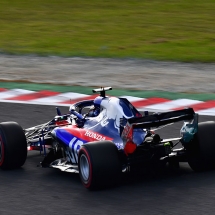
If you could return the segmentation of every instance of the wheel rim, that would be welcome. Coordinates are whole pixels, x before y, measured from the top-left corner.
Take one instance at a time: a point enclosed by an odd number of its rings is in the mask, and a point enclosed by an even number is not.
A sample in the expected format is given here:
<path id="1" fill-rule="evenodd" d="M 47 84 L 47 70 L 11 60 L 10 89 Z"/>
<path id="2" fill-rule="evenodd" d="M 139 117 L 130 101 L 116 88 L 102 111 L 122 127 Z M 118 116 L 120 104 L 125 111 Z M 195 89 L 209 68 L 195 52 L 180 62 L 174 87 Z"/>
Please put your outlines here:
<path id="1" fill-rule="evenodd" d="M 80 172 L 84 182 L 86 183 L 89 179 L 90 173 L 90 168 L 88 160 L 85 154 L 82 154 L 80 158 Z"/>

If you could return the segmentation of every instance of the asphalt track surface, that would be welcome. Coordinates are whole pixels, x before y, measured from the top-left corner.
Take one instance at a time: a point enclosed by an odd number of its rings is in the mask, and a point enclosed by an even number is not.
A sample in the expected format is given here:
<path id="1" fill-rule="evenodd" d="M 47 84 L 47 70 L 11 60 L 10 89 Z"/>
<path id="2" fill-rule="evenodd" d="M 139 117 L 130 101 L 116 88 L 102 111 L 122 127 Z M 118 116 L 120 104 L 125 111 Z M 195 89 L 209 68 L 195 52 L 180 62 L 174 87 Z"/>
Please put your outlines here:
<path id="1" fill-rule="evenodd" d="M 60 214 L 64 215 L 71 214 L 85 214 L 89 215 L 102 214 L 151 214 L 149 215 L 158 214 L 213 214 L 215 206 L 215 171 L 200 173 L 194 173 L 186 163 L 182 163 L 179 170 L 174 170 L 167 169 L 164 173 L 158 174 L 153 172 L 148 174 L 140 172 L 124 176 L 120 186 L 109 189 L 97 191 L 89 191 L 84 188 L 80 182 L 78 174 L 65 173 L 58 170 L 45 168 L 36 167 L 42 159 L 38 152 L 30 152 L 25 165 L 21 168 L 16 170 L 6 171 L 0 170 L 0 215 L 39 214 L 51 215 Z M 51 106 L 32 105 L 22 104 L 1 103 L 0 108 L 0 121 L 16 121 L 24 128 L 32 126 L 48 121 L 55 116 L 55 107 Z M 175 137 L 179 136 L 179 125 L 175 124 L 170 127 L 163 129 L 161 137 Z M 214 117 L 208 116 L 201 116 L 199 121 L 214 120 Z M 62 107 L 62 112 L 67 113 L 69 108 Z"/>

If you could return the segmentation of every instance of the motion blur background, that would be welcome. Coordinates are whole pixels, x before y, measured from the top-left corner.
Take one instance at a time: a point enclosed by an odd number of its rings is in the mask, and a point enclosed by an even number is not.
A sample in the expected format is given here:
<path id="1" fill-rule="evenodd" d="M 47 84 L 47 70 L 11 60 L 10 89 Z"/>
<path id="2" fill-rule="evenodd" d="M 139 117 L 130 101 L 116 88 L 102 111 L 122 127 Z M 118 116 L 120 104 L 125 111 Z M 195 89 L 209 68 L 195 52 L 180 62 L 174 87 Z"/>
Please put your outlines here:
<path id="1" fill-rule="evenodd" d="M 70 0 L 0 0 L 0 81 L 13 81 L 60 84 L 72 86 L 76 85 L 96 87 L 106 85 L 121 89 L 131 89 L 149 91 L 153 90 L 169 92 L 181 92 L 190 93 L 195 100 L 195 93 L 214 93 L 215 72 L 215 0 L 209 0 L 178 0 L 146 0 L 142 1 L 132 0 L 107 0 L 103 1 L 97 0 L 82 0 L 78 1 Z M 147 96 L 159 96 L 159 92 L 152 93 Z M 214 97 L 204 95 L 205 101 Z M 172 97 L 176 98 L 182 97 L 178 94 Z"/>
<path id="2" fill-rule="evenodd" d="M 90 0 L 51 0 L 0 0 L 0 49 L 1 53 L 17 54 L 36 54 L 44 56 L 50 55 L 67 56 L 98 57 L 131 58 L 138 58 L 164 60 L 203 62 L 215 62 L 215 1 L 213 0 L 148 0 L 141 1 L 137 0 Z"/>

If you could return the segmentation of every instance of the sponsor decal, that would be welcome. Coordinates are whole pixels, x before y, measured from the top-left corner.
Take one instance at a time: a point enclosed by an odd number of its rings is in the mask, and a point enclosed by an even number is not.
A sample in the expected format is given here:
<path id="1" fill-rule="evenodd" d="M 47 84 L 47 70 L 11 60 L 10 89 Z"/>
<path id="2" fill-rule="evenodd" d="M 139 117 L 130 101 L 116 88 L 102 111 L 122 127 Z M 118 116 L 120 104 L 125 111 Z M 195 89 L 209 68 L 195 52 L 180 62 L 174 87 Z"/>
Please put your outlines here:
<path id="1" fill-rule="evenodd" d="M 101 122 L 101 126 L 104 127 L 109 124 L 108 117 L 106 116 L 104 116 L 103 120 Z"/>
<path id="2" fill-rule="evenodd" d="M 133 143 L 133 129 L 132 125 L 127 122 L 125 127 L 124 128 L 122 132 L 121 137 L 123 141 L 123 145 L 126 146 L 126 143 L 131 142 Z"/>
<path id="3" fill-rule="evenodd" d="M 106 140 L 106 137 L 103 136 L 94 132 L 88 131 L 86 131 L 85 136 L 87 136 L 94 139 L 99 141 L 102 140 Z"/>
<path id="4" fill-rule="evenodd" d="M 124 148 L 123 145 L 123 143 L 115 143 L 116 146 L 119 150 Z"/>

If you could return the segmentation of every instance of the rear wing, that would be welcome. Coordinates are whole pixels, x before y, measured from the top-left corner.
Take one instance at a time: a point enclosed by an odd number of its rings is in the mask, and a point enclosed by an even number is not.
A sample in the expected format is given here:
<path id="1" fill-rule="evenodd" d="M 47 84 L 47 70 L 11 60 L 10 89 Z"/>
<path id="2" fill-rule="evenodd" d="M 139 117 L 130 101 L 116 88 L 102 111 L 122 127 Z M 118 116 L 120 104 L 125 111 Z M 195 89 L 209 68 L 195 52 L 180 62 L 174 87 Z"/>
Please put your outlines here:
<path id="1" fill-rule="evenodd" d="M 161 113 L 156 113 L 152 115 L 149 115 L 141 117 L 135 117 L 128 119 L 125 126 L 122 125 L 123 121 L 122 119 L 121 124 L 121 137 L 123 141 L 123 145 L 125 146 L 128 142 L 133 142 L 133 129 L 136 128 L 142 128 L 149 129 L 153 127 L 157 127 L 165 125 L 184 120 L 191 121 L 192 119 L 192 123 L 185 123 L 182 130 L 183 136 L 182 138 L 184 143 L 189 142 L 197 131 L 198 127 L 198 114 L 196 114 L 192 108 L 189 108 L 180 110 Z"/>
<path id="2" fill-rule="evenodd" d="M 173 111 L 161 113 L 156 113 L 152 115 L 149 115 L 141 117 L 135 117 L 128 119 L 128 121 L 127 122 L 132 125 L 133 128 L 146 128 L 157 127 L 168 124 L 184 120 L 192 120 L 194 117 L 195 113 L 193 109 L 192 108 L 188 108 L 186 109 L 185 109 Z"/>

